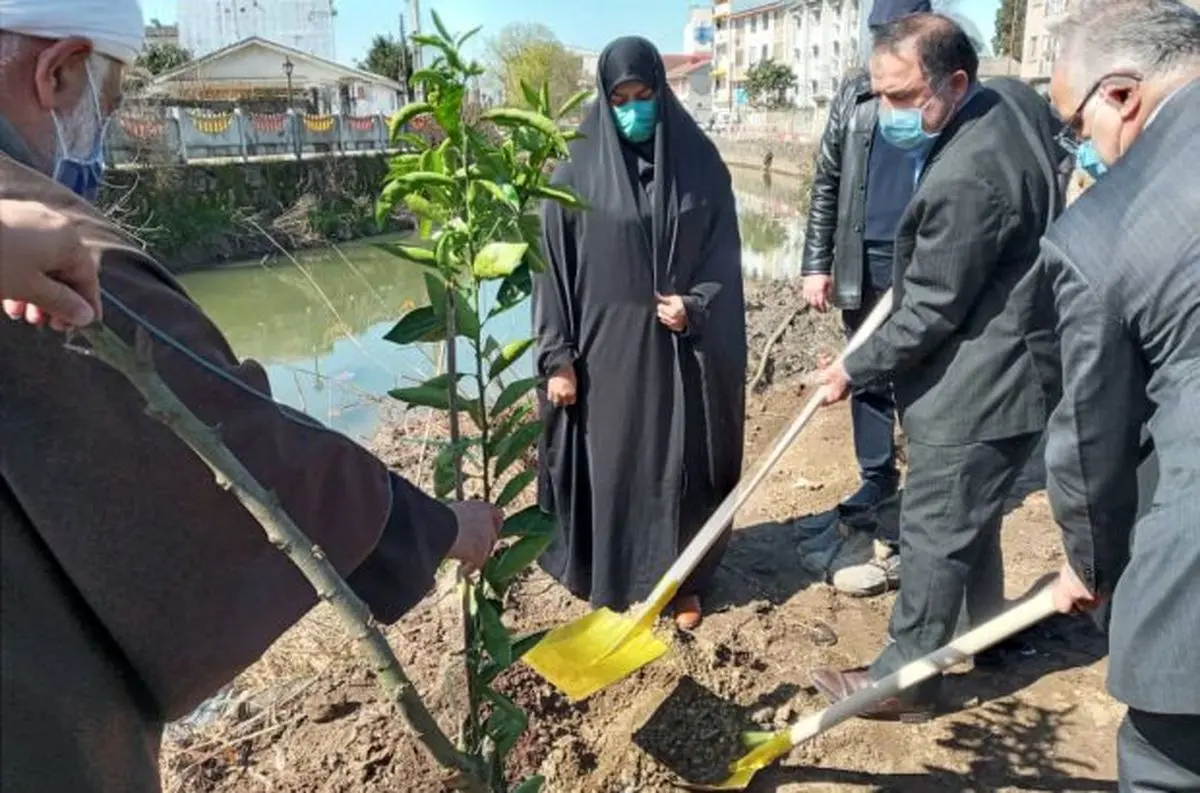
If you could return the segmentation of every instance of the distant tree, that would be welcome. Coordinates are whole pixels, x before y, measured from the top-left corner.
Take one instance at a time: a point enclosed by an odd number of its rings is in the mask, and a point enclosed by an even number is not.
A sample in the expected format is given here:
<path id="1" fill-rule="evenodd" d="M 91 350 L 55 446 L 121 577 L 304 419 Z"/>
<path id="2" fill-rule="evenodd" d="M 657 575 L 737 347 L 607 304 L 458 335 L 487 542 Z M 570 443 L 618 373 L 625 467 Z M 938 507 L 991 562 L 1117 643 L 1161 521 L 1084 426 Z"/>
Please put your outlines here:
<path id="1" fill-rule="evenodd" d="M 145 50 L 137 61 L 137 65 L 144 69 L 149 75 L 156 76 L 184 65 L 192 60 L 192 56 L 190 52 L 179 45 L 169 42 L 157 42 L 152 44 Z"/>
<path id="2" fill-rule="evenodd" d="M 563 45 L 546 25 L 534 23 L 519 23 L 506 26 L 487 44 L 488 64 L 492 78 L 498 83 L 501 95 L 506 104 L 525 104 L 521 83 L 524 82 L 535 89 L 548 82 L 552 99 L 560 104 L 577 92 L 582 84 L 589 83 L 588 76 L 582 73 L 582 59 Z"/>
<path id="3" fill-rule="evenodd" d="M 402 42 L 390 35 L 375 35 L 365 58 L 357 63 L 358 68 L 402 83 L 407 85 L 412 72 L 412 52 Z"/>
<path id="4" fill-rule="evenodd" d="M 995 30 L 992 45 L 997 55 L 1010 57 L 1018 61 L 1022 60 L 1025 23 L 1027 0 L 1002 0 L 996 12 Z"/>
<path id="5" fill-rule="evenodd" d="M 747 71 L 744 85 L 748 100 L 752 105 L 774 109 L 784 107 L 789 104 L 787 92 L 796 86 L 797 79 L 791 68 L 785 64 L 768 58 L 754 65 Z"/>

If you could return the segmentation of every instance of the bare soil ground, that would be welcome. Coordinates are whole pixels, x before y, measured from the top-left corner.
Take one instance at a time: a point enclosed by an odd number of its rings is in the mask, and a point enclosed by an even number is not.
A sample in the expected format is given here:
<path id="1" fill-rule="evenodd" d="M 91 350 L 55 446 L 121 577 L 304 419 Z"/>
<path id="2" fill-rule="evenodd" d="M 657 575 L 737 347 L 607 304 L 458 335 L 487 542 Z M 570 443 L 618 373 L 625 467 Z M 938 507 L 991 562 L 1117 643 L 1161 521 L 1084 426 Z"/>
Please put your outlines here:
<path id="1" fill-rule="evenodd" d="M 804 571 L 795 552 L 795 518 L 829 509 L 857 484 L 846 408 L 823 411 L 744 511 L 707 606 L 708 618 L 694 635 L 674 634 L 671 654 L 583 703 L 570 703 L 523 665 L 506 672 L 500 686 L 530 714 L 530 727 L 511 759 L 513 778 L 540 771 L 552 793 L 655 793 L 680 789 L 680 780 L 707 781 L 738 751 L 736 736 L 744 728 L 781 726 L 824 705 L 808 683 L 813 668 L 869 662 L 883 642 L 892 596 L 861 600 L 845 597 Z M 800 748 L 778 766 L 757 775 L 752 791 L 1116 791 L 1113 741 L 1122 710 L 1104 691 L 1104 641 L 1086 619 L 1059 618 L 1037 629 L 1035 651 L 1001 672 L 958 671 L 950 684 L 954 712 L 920 726 L 856 721 L 844 724 Z M 379 700 L 372 678 L 328 613 L 318 608 L 233 685 L 216 714 L 202 726 L 174 726 L 162 757 L 168 790 L 202 793 L 441 791 L 444 778 Z M 458 670 L 459 616 L 451 579 L 447 580 L 388 634 L 402 662 L 451 735 L 464 696 Z M 810 368 L 818 350 L 839 343 L 834 319 L 799 313 L 777 344 L 761 393 L 750 397 L 747 442 L 749 462 L 762 453 L 801 405 L 796 376 Z M 1021 595 L 1058 565 L 1060 541 L 1043 494 L 1035 491 L 1016 504 L 1004 525 L 1009 597 Z M 519 632 L 552 627 L 587 610 L 540 571 L 521 582 L 507 616 Z M 774 286 L 751 289 L 751 374 L 766 340 L 796 307 L 788 289 Z M 399 442 L 387 433 L 380 453 L 411 472 L 413 445 Z"/>

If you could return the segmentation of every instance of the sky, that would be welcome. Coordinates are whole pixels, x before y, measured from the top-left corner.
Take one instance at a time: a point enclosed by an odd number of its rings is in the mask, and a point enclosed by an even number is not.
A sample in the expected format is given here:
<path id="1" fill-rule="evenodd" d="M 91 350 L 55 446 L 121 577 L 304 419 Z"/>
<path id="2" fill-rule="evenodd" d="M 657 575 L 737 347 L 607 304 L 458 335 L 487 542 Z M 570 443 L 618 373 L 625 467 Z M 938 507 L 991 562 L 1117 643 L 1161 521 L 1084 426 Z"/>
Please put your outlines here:
<path id="1" fill-rule="evenodd" d="M 546 25 L 568 46 L 597 51 L 613 39 L 623 35 L 638 34 L 650 39 L 664 52 L 679 52 L 683 44 L 683 28 L 691 0 L 609 0 L 599 3 L 588 0 L 421 0 L 422 15 L 427 19 L 430 11 L 435 9 L 452 32 L 463 32 L 481 24 L 483 28 L 470 55 L 480 57 L 483 40 L 513 22 L 536 22 Z M 336 30 L 337 60 L 349 64 L 363 57 L 372 38 L 381 33 L 399 34 L 399 13 L 408 4 L 399 0 L 335 0 L 338 11 Z M 974 22 L 990 42 L 998 0 L 934 0 L 934 6 L 951 5 Z M 170 25 L 176 20 L 176 0 L 142 0 L 145 17 Z M 735 0 L 734 9 L 739 10 L 761 4 L 756 0 Z M 388 5 L 395 10 L 389 14 L 384 10 Z"/>

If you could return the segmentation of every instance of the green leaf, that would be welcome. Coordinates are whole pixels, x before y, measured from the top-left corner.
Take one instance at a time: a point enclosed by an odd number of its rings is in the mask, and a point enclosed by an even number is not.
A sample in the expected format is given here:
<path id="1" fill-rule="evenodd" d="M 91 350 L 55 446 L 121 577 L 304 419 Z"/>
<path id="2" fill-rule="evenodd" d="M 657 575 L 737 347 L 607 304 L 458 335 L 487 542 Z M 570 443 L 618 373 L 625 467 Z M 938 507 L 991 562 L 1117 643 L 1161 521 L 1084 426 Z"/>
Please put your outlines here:
<path id="1" fill-rule="evenodd" d="M 555 529 L 554 517 L 545 512 L 537 505 L 532 505 L 509 517 L 505 522 L 500 533 L 500 538 L 520 537 L 553 536 Z"/>
<path id="2" fill-rule="evenodd" d="M 572 96 L 561 105 L 556 114 L 556 118 L 560 118 L 568 114 L 584 102 L 591 95 L 591 91 L 587 90 L 581 90 Z"/>
<path id="3" fill-rule="evenodd" d="M 551 110 L 550 86 L 548 81 L 544 81 L 542 84 L 539 99 L 538 111 L 542 114 L 548 114 Z"/>
<path id="4" fill-rule="evenodd" d="M 537 477 L 537 470 L 530 469 L 521 472 L 508 481 L 494 503 L 499 508 L 504 508 L 517 498 Z"/>
<path id="5" fill-rule="evenodd" d="M 538 93 L 525 79 L 521 79 L 519 82 L 522 93 L 526 102 L 530 108 L 536 111 L 538 108 L 540 98 Z"/>
<path id="6" fill-rule="evenodd" d="M 540 793 L 546 780 L 544 776 L 540 775 L 535 775 L 528 778 L 512 789 L 512 793 Z"/>
<path id="7" fill-rule="evenodd" d="M 489 655 L 501 668 L 506 668 L 513 663 L 511 635 L 502 622 L 500 614 L 500 603 L 487 598 L 477 596 L 476 600 L 477 604 L 480 629 L 485 647 Z"/>
<path id="8" fill-rule="evenodd" d="M 472 439 L 460 439 L 457 444 L 445 443 L 439 450 L 434 463 L 434 484 L 436 498 L 443 499 L 449 497 L 456 487 L 456 471 L 460 461 L 469 447 L 475 441 Z"/>
<path id="9" fill-rule="evenodd" d="M 514 463 L 524 455 L 538 438 L 542 429 L 540 421 L 535 420 L 517 428 L 509 436 L 494 444 L 491 450 L 492 455 L 495 459 L 494 476 L 498 478 Z"/>
<path id="10" fill-rule="evenodd" d="M 573 191 L 559 186 L 541 185 L 534 185 L 531 189 L 531 193 L 545 199 L 554 201 L 569 209 L 587 209 L 587 203 Z"/>
<path id="11" fill-rule="evenodd" d="M 404 203 L 411 212 L 423 219 L 427 219 L 434 222 L 443 223 L 447 218 L 448 213 L 445 208 L 416 193 L 410 193 L 404 197 Z M 436 254 L 431 251 L 432 264 L 436 264 Z"/>
<path id="12" fill-rule="evenodd" d="M 429 68 L 424 68 L 416 72 L 411 76 L 410 81 L 417 84 L 428 86 L 431 84 L 438 87 L 446 83 L 446 77 L 440 72 L 435 69 Z M 411 37 L 415 40 L 417 37 Z"/>
<path id="13" fill-rule="evenodd" d="M 523 264 L 501 282 L 495 303 L 489 313 L 489 317 L 494 317 L 520 304 L 532 291 L 532 279 L 529 264 Z M 526 260 L 534 249 L 532 247 L 527 251 Z"/>
<path id="14" fill-rule="evenodd" d="M 432 113 L 435 108 L 427 102 L 413 102 L 402 108 L 393 115 L 389 123 L 389 134 L 391 140 L 396 141 L 406 125 L 418 116 L 423 114 Z"/>
<path id="15" fill-rule="evenodd" d="M 448 84 L 440 92 L 438 99 L 438 104 L 435 110 L 435 115 L 440 125 L 447 134 L 447 142 L 460 133 L 462 123 L 461 112 L 466 89 L 462 84 Z"/>
<path id="16" fill-rule="evenodd" d="M 511 382 L 503 389 L 492 409 L 493 415 L 501 414 L 535 388 L 538 382 L 538 378 L 533 377 Z"/>
<path id="17" fill-rule="evenodd" d="M 448 43 L 453 43 L 455 38 L 450 34 L 440 18 L 436 10 L 431 10 L 431 17 L 438 32 L 444 41 Z"/>
<path id="18" fill-rule="evenodd" d="M 427 139 L 418 134 L 407 132 L 400 132 L 395 137 L 396 141 L 403 142 L 420 153 L 430 148 L 430 143 Z"/>
<path id="19" fill-rule="evenodd" d="M 504 756 L 513 749 L 528 725 L 527 717 L 509 698 L 489 688 L 485 693 L 495 706 L 485 725 L 487 732 L 496 744 L 496 753 L 500 756 Z"/>
<path id="20" fill-rule="evenodd" d="M 523 127 L 535 130 L 546 136 L 554 145 L 559 154 L 564 157 L 569 155 L 562 132 L 554 121 L 539 113 L 531 111 L 511 108 L 495 108 L 485 111 L 480 118 L 504 126 Z"/>
<path id="21" fill-rule="evenodd" d="M 519 197 L 514 189 L 511 185 L 507 185 L 502 186 L 493 181 L 485 179 L 480 179 L 471 183 L 479 186 L 488 192 L 500 202 L 510 207 L 515 208 L 519 206 Z"/>
<path id="22" fill-rule="evenodd" d="M 404 315 L 401 319 L 384 337 L 389 342 L 400 345 L 405 345 L 421 342 L 435 342 L 443 340 L 445 336 L 445 329 L 442 319 L 438 317 L 430 306 L 424 306 L 415 309 Z"/>
<path id="23" fill-rule="evenodd" d="M 530 338 L 511 342 L 503 347 L 498 358 L 494 360 L 489 370 L 488 381 L 494 380 L 515 363 L 531 348 L 535 340 Z"/>
<path id="24" fill-rule="evenodd" d="M 411 406 L 422 406 L 449 410 L 449 394 L 451 386 L 451 376 L 447 373 L 436 376 L 415 387 L 393 389 L 388 392 L 390 396 Z M 463 375 L 459 374 L 454 376 L 453 381 L 456 385 Z"/>
<path id="25" fill-rule="evenodd" d="M 520 263 L 529 247 L 527 243 L 493 242 L 487 245 L 476 255 L 473 265 L 473 272 L 476 278 L 483 280 L 504 278 L 511 274 Z"/>
<path id="26" fill-rule="evenodd" d="M 459 37 L 455 44 L 456 47 L 461 50 L 464 44 L 476 35 L 482 28 L 482 26 L 478 26 Z"/>
<path id="27" fill-rule="evenodd" d="M 372 247 L 421 266 L 432 267 L 436 266 L 436 257 L 433 251 L 425 247 L 404 245 L 395 243 L 385 242 L 381 243 L 374 243 Z"/>
<path id="28" fill-rule="evenodd" d="M 436 48 L 440 51 L 445 58 L 448 65 L 454 70 L 460 72 L 466 71 L 466 68 L 462 62 L 459 54 L 454 48 L 451 42 L 445 41 L 439 37 L 420 34 L 414 34 L 409 37 L 412 42 Z"/>
<path id="29" fill-rule="evenodd" d="M 467 300 L 461 293 L 455 291 L 454 296 L 457 336 L 472 340 L 478 335 L 480 327 L 479 319 Z M 426 273 L 425 280 L 427 293 L 429 297 L 431 307 L 441 323 L 445 324 L 447 320 L 447 293 L 445 285 L 442 279 L 432 273 Z"/>
<path id="30" fill-rule="evenodd" d="M 401 194 L 405 194 L 417 191 L 427 187 L 452 188 L 456 187 L 456 183 L 453 178 L 445 174 L 427 170 L 422 170 L 398 176 L 385 186 L 385 193 L 393 189 Z"/>
<path id="31" fill-rule="evenodd" d="M 546 549 L 554 538 L 554 534 L 543 534 L 525 537 L 505 548 L 485 565 L 483 572 L 489 583 L 499 591 L 505 589 L 517 576 L 534 562 Z"/>

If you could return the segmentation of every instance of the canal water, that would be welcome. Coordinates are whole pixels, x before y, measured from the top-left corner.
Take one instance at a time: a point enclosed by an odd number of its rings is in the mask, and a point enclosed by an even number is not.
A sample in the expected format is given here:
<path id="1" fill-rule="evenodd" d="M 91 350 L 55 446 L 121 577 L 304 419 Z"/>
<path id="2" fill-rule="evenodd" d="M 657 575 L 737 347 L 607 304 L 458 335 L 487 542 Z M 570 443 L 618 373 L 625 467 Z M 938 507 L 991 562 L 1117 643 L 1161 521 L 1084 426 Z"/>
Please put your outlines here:
<path id="1" fill-rule="evenodd" d="M 374 433 L 382 397 L 392 388 L 414 385 L 434 374 L 438 345 L 401 348 L 382 338 L 400 316 L 426 300 L 421 268 L 396 259 L 365 242 L 296 254 L 294 261 L 280 257 L 182 276 L 183 284 L 224 332 L 239 357 L 256 359 L 266 368 L 275 397 L 362 441 Z M 743 265 L 748 279 L 791 279 L 798 276 L 804 224 L 800 210 L 805 200 L 798 180 L 777 176 L 766 180 L 759 171 L 734 172 L 743 245 Z M 527 303 L 492 320 L 486 328 L 501 342 L 529 335 L 530 317 Z M 526 358 L 512 373 L 528 377 L 532 364 Z"/>

